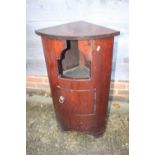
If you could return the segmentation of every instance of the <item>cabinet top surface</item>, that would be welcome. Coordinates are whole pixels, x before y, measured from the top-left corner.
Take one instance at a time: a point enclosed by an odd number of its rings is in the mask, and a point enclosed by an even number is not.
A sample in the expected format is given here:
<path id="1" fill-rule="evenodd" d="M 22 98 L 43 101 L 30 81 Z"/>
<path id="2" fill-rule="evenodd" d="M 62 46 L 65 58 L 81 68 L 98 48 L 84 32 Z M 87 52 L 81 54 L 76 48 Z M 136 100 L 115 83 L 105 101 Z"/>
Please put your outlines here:
<path id="1" fill-rule="evenodd" d="M 52 39 L 57 39 L 74 40 L 91 39 L 103 38 L 110 37 L 117 35 L 121 34 L 120 33 L 119 31 L 114 30 L 101 26 L 90 23 L 83 21 L 76 21 L 78 22 L 74 22 L 60 25 L 46 28 L 37 30 L 35 31 L 37 35 L 46 36 Z"/>

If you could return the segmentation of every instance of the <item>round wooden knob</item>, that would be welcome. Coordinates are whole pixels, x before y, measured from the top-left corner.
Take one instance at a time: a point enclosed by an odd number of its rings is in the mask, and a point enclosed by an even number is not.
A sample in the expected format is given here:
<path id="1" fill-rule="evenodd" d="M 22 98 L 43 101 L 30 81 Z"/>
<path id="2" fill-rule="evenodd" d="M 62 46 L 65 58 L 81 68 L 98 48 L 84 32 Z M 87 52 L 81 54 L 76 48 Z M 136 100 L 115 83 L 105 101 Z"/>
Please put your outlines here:
<path id="1" fill-rule="evenodd" d="M 59 101 L 62 105 L 64 102 L 65 98 L 62 96 L 59 97 Z"/>

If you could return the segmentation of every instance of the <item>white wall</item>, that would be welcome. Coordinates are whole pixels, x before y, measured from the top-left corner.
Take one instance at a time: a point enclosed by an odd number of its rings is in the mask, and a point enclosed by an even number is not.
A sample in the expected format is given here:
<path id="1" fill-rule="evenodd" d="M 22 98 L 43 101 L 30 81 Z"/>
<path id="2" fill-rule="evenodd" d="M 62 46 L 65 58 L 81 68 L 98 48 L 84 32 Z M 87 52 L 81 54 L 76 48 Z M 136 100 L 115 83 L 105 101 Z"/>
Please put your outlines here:
<path id="1" fill-rule="evenodd" d="M 60 24 L 79 20 L 83 20 L 118 30 L 122 33 L 120 36 L 115 38 L 115 43 L 113 61 L 113 65 L 112 80 L 128 80 L 128 21 L 128 0 L 27 0 L 27 74 L 39 75 L 43 75 L 47 74 L 46 72 L 46 68 L 43 55 L 42 47 L 40 37 L 35 34 L 33 30 L 46 27 Z"/>

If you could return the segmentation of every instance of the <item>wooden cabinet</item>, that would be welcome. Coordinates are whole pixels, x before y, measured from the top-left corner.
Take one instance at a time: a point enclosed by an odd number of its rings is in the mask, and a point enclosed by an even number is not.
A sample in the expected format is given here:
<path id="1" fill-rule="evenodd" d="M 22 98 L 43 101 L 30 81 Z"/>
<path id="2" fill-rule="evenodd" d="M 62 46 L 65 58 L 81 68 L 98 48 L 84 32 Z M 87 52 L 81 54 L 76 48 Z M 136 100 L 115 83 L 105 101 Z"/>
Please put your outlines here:
<path id="1" fill-rule="evenodd" d="M 81 21 L 78 22 L 70 23 L 48 28 L 37 30 L 36 33 L 41 36 L 42 40 L 48 75 L 51 89 L 52 96 L 58 123 L 59 123 L 63 130 L 72 130 L 90 134 L 97 136 L 103 133 L 106 125 L 110 83 L 112 62 L 112 57 L 114 38 L 115 35 L 119 35 L 119 31 L 112 30 L 110 29 L 93 24 Z"/>

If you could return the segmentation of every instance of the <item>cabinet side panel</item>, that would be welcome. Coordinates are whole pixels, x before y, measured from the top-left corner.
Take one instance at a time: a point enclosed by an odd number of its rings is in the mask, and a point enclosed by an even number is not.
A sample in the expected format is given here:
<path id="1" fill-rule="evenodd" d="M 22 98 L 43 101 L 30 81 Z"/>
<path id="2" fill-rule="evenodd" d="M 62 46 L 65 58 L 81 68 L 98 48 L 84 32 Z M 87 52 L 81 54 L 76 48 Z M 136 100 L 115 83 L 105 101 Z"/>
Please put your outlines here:
<path id="1" fill-rule="evenodd" d="M 51 95 L 53 99 L 53 103 L 54 105 L 55 111 L 57 118 L 57 119 L 59 123 L 62 114 L 61 111 L 61 107 L 57 104 L 56 100 L 57 102 L 57 95 L 56 88 L 58 84 L 58 75 L 57 60 L 58 56 L 59 58 L 60 50 L 61 52 L 64 48 L 64 41 L 62 40 L 52 40 L 45 37 L 42 37 L 42 41 L 43 45 L 44 53 L 46 64 L 48 75 L 51 91 Z"/>
<path id="2" fill-rule="evenodd" d="M 114 38 L 113 37 L 111 38 L 107 38 L 93 41 L 93 52 L 95 52 L 95 64 L 96 72 L 95 76 L 96 82 L 96 110 L 97 120 L 99 127 L 100 128 L 105 126 L 107 117 L 108 107 L 109 94 L 111 75 L 112 61 L 113 43 Z"/>
<path id="3" fill-rule="evenodd" d="M 50 86 L 51 92 L 51 97 L 52 95 L 52 80 L 51 82 L 52 76 L 51 72 L 52 70 L 51 69 L 52 65 L 51 54 L 48 47 L 48 39 L 47 38 L 42 36 L 42 38 L 41 36 L 42 42 L 44 54 L 46 65 L 47 72 L 48 74 L 48 78 Z"/>

